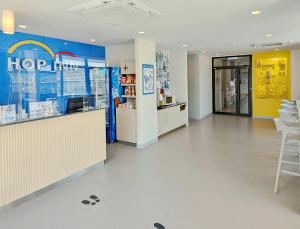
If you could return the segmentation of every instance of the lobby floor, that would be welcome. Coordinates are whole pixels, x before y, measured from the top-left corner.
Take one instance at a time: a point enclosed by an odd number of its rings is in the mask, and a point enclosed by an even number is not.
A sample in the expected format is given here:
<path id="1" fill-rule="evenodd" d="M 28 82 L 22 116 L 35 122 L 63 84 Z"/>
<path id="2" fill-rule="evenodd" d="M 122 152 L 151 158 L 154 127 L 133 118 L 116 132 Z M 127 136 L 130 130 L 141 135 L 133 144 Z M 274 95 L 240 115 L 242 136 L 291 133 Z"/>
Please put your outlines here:
<path id="1" fill-rule="evenodd" d="M 159 222 L 165 225 L 167 229 L 279 229 L 285 228 L 294 229 L 300 228 L 300 179 L 293 177 L 282 177 L 280 184 L 280 192 L 277 196 L 273 194 L 273 188 L 280 144 L 280 139 L 271 120 L 253 120 L 248 118 L 225 116 L 212 116 L 202 121 L 192 121 L 189 126 L 160 139 L 158 143 L 141 150 L 124 145 L 115 144 L 109 148 L 109 159 L 104 166 L 94 171 L 42 195 L 0 215 L 0 228 L 7 229 L 138 229 L 153 229 L 154 222 Z M 92 193 L 100 197 L 100 202 L 93 206 L 89 205 L 83 205 L 81 201 L 88 198 Z"/>

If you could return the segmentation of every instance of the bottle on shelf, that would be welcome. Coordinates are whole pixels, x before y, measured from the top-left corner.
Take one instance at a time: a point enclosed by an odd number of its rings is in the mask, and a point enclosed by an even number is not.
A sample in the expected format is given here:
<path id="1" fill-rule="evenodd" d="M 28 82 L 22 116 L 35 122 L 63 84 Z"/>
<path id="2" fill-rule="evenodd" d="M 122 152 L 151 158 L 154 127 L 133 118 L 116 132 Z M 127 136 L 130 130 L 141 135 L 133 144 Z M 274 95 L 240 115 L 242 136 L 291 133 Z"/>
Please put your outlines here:
<path id="1" fill-rule="evenodd" d="M 126 98 L 126 103 L 121 104 L 120 103 L 118 107 L 120 108 L 127 109 L 135 109 L 136 90 L 135 88 L 136 86 L 136 78 L 135 74 L 122 74 L 121 79 L 121 84 L 124 88 L 124 92 L 122 96 L 124 98 Z"/>

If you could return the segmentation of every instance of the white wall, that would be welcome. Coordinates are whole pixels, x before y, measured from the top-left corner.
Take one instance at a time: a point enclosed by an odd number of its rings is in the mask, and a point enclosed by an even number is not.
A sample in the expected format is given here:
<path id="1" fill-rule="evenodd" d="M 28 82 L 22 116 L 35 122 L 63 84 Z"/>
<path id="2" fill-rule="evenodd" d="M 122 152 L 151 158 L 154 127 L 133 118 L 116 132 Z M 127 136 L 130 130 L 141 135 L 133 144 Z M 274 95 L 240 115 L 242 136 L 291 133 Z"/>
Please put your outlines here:
<path id="1" fill-rule="evenodd" d="M 212 60 L 210 56 L 206 55 L 200 55 L 199 60 L 199 67 L 200 87 L 200 119 L 204 118 L 212 113 Z"/>
<path id="2" fill-rule="evenodd" d="M 295 50 L 291 50 L 291 99 L 294 100 L 299 100 L 300 98 L 300 49 L 293 49 Z"/>
<path id="3" fill-rule="evenodd" d="M 155 42 L 137 38 L 135 41 L 135 55 L 137 90 L 137 98 L 136 102 L 137 110 L 137 147 L 142 148 L 158 140 L 157 115 L 157 109 L 156 90 L 153 95 L 143 95 L 142 86 L 142 64 L 150 64 L 154 65 L 155 83 L 156 81 L 156 46 Z"/>
<path id="4" fill-rule="evenodd" d="M 189 111 L 189 118 L 192 119 L 199 119 L 200 117 L 200 87 L 199 66 L 199 55 L 188 55 L 188 59 L 187 57 L 188 63 L 188 91 Z"/>
<path id="5" fill-rule="evenodd" d="M 188 87 L 189 95 L 189 118 L 192 119 L 200 120 L 204 118 L 212 113 L 212 76 L 211 57 L 206 55 L 193 54 L 188 56 L 188 76 L 189 84 L 188 82 L 189 88 Z"/>
<path id="6" fill-rule="evenodd" d="M 188 87 L 187 66 L 187 51 L 181 47 L 176 49 L 177 48 L 168 49 L 170 53 L 170 78 L 171 82 L 170 82 L 172 94 L 176 96 L 178 102 L 188 102 Z"/>
<path id="7" fill-rule="evenodd" d="M 170 53 L 170 68 L 171 90 L 172 94 L 176 96 L 177 102 L 185 102 L 187 105 L 187 110 L 189 105 L 188 102 L 188 85 L 187 64 L 187 51 L 184 49 L 180 47 L 181 48 L 175 48 L 169 49 Z M 188 124 L 189 123 L 188 112 L 186 112 L 186 124 Z"/>
<path id="8" fill-rule="evenodd" d="M 113 67 L 121 67 L 122 62 L 128 60 L 134 60 L 135 58 L 135 43 L 133 40 L 132 42 L 124 44 L 116 45 L 112 45 L 106 46 L 106 60 L 108 64 L 108 66 Z"/>

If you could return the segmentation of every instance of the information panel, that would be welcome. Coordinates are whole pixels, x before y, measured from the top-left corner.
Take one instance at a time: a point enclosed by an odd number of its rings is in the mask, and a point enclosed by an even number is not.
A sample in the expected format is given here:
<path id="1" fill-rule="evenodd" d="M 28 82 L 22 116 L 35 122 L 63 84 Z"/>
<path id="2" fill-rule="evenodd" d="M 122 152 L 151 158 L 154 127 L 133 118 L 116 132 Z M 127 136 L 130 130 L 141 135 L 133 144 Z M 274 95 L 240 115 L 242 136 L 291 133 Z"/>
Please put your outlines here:
<path id="1" fill-rule="evenodd" d="M 104 98 L 108 90 L 108 85 L 105 80 L 107 73 L 100 70 L 105 66 L 105 47 L 80 43 L 28 34 L 18 33 L 11 35 L 5 35 L 0 30 L 0 38 L 1 42 L 0 47 L 0 103 L 1 111 L 0 122 L 5 123 L 12 122 L 21 119 L 33 119 L 68 113 L 67 112 L 68 101 L 75 98 L 79 101 L 85 101 L 84 107 L 94 106 L 99 103 L 91 100 L 100 99 L 95 94 L 94 82 L 91 82 L 90 73 L 99 71 L 105 79 L 97 82 L 97 93 L 102 94 Z"/>

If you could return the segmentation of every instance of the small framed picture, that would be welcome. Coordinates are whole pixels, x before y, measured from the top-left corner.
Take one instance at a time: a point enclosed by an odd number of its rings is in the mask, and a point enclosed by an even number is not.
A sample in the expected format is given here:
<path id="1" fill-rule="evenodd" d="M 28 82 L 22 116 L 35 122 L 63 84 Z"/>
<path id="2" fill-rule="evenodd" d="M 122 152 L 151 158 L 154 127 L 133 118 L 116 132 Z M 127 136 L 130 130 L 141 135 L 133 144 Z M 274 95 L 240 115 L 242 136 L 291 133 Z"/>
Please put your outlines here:
<path id="1" fill-rule="evenodd" d="M 147 95 L 154 94 L 154 65 L 144 64 L 142 66 L 142 71 L 143 89 L 143 95 Z"/>

